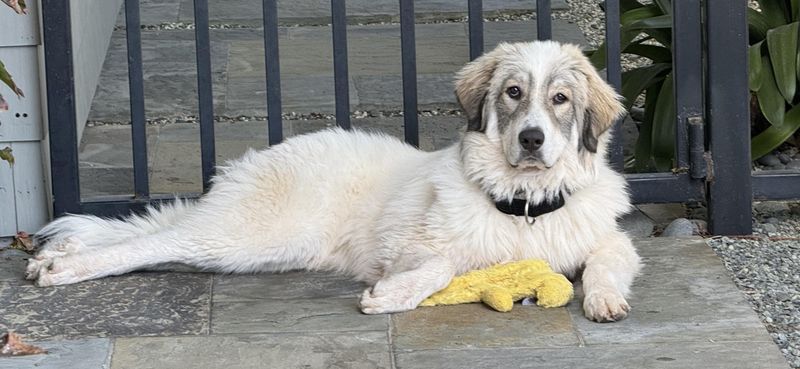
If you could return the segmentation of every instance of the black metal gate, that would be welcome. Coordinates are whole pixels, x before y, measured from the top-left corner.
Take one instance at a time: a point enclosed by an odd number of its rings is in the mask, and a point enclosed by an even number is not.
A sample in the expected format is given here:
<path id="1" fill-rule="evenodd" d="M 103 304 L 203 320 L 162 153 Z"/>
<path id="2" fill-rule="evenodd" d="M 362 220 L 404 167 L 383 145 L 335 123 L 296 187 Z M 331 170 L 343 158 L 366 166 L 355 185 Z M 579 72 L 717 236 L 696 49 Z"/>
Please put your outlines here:
<path id="1" fill-rule="evenodd" d="M 746 2 L 739 0 L 702 1 L 698 0 L 672 1 L 673 29 L 674 92 L 677 110 L 675 168 L 668 173 L 628 174 L 627 178 L 635 203 L 654 203 L 707 201 L 710 231 L 715 234 L 746 234 L 751 232 L 751 204 L 753 199 L 779 199 L 800 198 L 800 174 L 781 172 L 751 175 L 747 65 L 747 45 Z M 80 195 L 77 135 L 69 0 L 42 0 L 54 214 L 87 213 L 112 216 L 138 209 L 153 201 L 171 200 L 172 196 L 150 194 L 148 183 L 140 25 L 138 0 L 125 0 L 134 170 L 134 195 L 82 200 Z M 208 0 L 194 0 L 201 153 L 204 190 L 208 188 L 215 166 L 214 124 L 210 56 Z M 413 0 L 399 0 L 402 60 L 403 108 L 405 141 L 417 147 L 419 141 Z M 277 144 L 282 140 L 280 72 L 279 67 L 278 22 L 276 0 L 263 0 L 263 20 L 267 89 L 267 100 L 269 144 Z M 345 0 L 331 0 L 331 16 L 337 125 L 350 128 Z M 620 0 L 606 0 L 607 78 L 617 88 L 621 87 L 620 38 Z M 470 58 L 474 59 L 483 53 L 482 0 L 467 0 Z M 538 39 L 549 39 L 551 35 L 550 0 L 536 0 Z M 609 159 L 620 170 L 623 164 L 621 134 L 616 134 Z M 621 122 L 614 129 L 619 131 Z"/>

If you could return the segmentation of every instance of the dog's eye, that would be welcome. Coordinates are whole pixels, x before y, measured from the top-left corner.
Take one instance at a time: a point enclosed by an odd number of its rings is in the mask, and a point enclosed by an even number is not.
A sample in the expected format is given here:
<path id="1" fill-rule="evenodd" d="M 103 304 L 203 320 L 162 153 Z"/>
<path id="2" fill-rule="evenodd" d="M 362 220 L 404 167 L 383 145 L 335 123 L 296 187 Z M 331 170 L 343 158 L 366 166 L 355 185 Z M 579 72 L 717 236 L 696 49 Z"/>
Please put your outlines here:
<path id="1" fill-rule="evenodd" d="M 506 91 L 506 92 L 510 98 L 515 99 L 519 99 L 521 96 L 521 91 L 519 87 L 515 86 L 510 86 Z"/>
<path id="2" fill-rule="evenodd" d="M 563 103 L 567 101 L 568 99 L 565 95 L 561 93 L 557 93 L 553 98 L 553 100 L 554 104 L 558 105 Z"/>

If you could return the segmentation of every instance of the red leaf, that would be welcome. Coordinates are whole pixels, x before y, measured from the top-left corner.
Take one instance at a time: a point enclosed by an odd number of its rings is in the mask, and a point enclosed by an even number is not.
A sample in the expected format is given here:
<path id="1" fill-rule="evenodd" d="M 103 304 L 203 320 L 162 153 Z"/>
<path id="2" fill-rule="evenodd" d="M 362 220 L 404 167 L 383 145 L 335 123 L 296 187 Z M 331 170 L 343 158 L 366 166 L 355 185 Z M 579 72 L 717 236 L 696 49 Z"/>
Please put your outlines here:
<path id="1" fill-rule="evenodd" d="M 0 343 L 2 343 L 2 347 L 0 347 L 0 356 L 18 356 L 40 354 L 46 354 L 47 351 L 39 347 L 24 343 L 19 335 L 13 332 L 9 331 L 0 339 Z"/>

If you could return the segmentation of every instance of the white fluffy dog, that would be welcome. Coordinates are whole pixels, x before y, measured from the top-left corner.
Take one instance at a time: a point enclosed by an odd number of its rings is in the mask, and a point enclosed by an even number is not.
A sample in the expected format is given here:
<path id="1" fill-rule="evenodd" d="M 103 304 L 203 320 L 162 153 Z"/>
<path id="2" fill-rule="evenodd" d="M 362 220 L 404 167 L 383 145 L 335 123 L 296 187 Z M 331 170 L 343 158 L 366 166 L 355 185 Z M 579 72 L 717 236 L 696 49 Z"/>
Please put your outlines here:
<path id="1" fill-rule="evenodd" d="M 194 203 L 177 202 L 122 220 L 70 214 L 49 224 L 38 234 L 41 251 L 28 264 L 27 277 L 40 286 L 68 284 L 170 263 L 181 263 L 217 272 L 278 272 L 292 269 L 325 270 L 348 274 L 372 286 L 361 295 L 360 307 L 367 315 L 412 310 L 426 297 L 448 285 L 452 277 L 470 270 L 521 259 L 540 258 L 549 262 L 556 271 L 573 276 L 582 270 L 585 315 L 596 322 L 624 319 L 629 310 L 626 295 L 641 263 L 628 237 L 618 227 L 616 219 L 630 208 L 624 177 L 609 168 L 605 156 L 610 126 L 624 112 L 617 94 L 601 78 L 576 46 L 549 42 L 534 42 L 502 45 L 465 66 L 457 75 L 456 94 L 469 120 L 468 131 L 459 143 L 437 152 L 422 152 L 388 136 L 334 129 L 292 138 L 267 150 L 252 152 L 220 169 L 209 192 Z"/>

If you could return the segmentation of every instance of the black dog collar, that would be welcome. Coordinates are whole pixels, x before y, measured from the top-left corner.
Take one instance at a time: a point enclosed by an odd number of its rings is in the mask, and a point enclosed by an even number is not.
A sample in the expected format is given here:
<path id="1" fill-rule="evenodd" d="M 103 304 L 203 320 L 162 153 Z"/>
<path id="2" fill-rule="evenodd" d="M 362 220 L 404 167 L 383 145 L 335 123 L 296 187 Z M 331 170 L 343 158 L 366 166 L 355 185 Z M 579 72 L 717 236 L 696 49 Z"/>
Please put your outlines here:
<path id="1" fill-rule="evenodd" d="M 531 204 L 528 199 L 524 199 L 514 198 L 510 203 L 507 201 L 496 201 L 495 205 L 498 210 L 506 214 L 518 216 L 524 216 L 526 220 L 529 224 L 533 224 L 538 216 L 555 211 L 564 206 L 565 200 L 563 194 L 559 193 L 558 197 L 551 200 L 542 202 L 538 204 Z"/>

